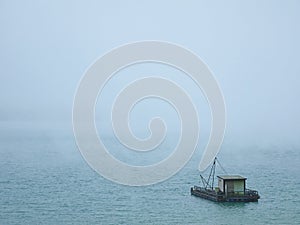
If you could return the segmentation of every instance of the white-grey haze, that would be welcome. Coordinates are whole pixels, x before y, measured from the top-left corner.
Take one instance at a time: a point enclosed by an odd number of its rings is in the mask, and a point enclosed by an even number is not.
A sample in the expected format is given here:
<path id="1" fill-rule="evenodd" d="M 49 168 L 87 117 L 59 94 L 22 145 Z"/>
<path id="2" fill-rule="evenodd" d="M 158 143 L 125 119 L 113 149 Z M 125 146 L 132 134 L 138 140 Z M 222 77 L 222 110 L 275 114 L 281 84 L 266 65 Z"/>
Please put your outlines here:
<path id="1" fill-rule="evenodd" d="M 241 141 L 251 143 L 261 143 L 299 146 L 298 136 L 300 132 L 300 108 L 299 103 L 300 87 L 300 25 L 300 1 L 182 1 L 178 3 L 171 1 L 6 1 L 0 0 L 0 26 L 1 30 L 0 43 L 0 119 L 3 127 L 15 122 L 32 122 L 37 126 L 51 126 L 55 122 L 71 129 L 72 107 L 74 95 L 78 84 L 87 67 L 97 58 L 114 48 L 129 42 L 144 40 L 161 40 L 179 44 L 193 51 L 210 67 L 219 83 L 225 97 L 227 112 L 227 126 L 225 140 L 230 142 Z M 198 105 L 200 126 L 209 126 L 210 115 L 206 112 L 201 114 L 207 103 L 203 100 L 203 104 Z M 197 101 L 201 92 L 196 90 L 191 83 L 190 89 L 192 98 Z M 148 75 L 149 70 L 141 69 L 132 76 Z M 149 110 L 155 112 L 156 107 L 145 106 L 148 116 Z M 99 107 L 111 104 L 104 99 Z M 111 92 L 118 92 L 118 87 L 111 86 Z M 164 113 L 168 115 L 168 107 L 162 106 Z M 173 74 L 164 74 L 171 79 Z"/>

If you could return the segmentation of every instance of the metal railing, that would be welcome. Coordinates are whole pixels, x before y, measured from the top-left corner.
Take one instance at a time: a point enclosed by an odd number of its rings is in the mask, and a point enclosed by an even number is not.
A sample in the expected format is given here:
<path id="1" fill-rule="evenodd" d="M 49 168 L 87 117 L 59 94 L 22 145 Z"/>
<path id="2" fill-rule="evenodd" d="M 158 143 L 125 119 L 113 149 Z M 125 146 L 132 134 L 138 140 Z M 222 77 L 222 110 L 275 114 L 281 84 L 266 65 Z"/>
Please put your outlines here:
<path id="1" fill-rule="evenodd" d="M 259 193 L 255 190 L 247 189 L 245 191 L 245 195 L 253 196 L 257 196 L 258 194 Z"/>

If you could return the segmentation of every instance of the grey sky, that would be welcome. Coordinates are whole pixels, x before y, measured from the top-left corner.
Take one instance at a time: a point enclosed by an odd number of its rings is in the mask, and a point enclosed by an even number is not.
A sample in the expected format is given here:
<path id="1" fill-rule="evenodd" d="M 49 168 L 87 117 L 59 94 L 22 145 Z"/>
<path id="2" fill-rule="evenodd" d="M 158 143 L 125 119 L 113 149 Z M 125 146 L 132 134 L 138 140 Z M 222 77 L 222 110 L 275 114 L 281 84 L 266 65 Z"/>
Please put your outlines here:
<path id="1" fill-rule="evenodd" d="M 78 83 L 86 68 L 98 57 L 115 47 L 129 42 L 143 40 L 162 40 L 179 44 L 193 51 L 205 61 L 213 72 L 223 91 L 227 107 L 227 136 L 232 138 L 236 135 L 258 139 L 265 137 L 271 141 L 286 141 L 296 145 L 300 129 L 300 108 L 299 103 L 300 87 L 300 25 L 300 1 L 182 1 L 178 3 L 171 1 L 6 1 L 0 0 L 0 64 L 1 68 L 0 81 L 0 121 L 63 121 L 71 123 L 73 97 Z"/>

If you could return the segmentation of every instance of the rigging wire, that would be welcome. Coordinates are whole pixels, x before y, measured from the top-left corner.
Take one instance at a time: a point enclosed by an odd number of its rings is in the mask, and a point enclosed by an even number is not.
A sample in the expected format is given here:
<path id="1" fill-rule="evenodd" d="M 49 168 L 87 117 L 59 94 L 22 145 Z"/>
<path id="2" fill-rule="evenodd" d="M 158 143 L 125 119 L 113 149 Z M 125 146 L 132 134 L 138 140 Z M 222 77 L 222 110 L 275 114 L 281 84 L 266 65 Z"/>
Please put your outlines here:
<path id="1" fill-rule="evenodd" d="M 218 164 L 225 174 L 229 174 L 227 172 L 220 163 L 218 159 L 216 157 L 216 160 Z"/>
<path id="2" fill-rule="evenodd" d="M 217 158 L 216 156 L 213 163 L 213 164 L 211 168 L 210 173 L 207 181 L 200 173 L 200 177 L 203 185 L 206 190 L 208 187 L 213 190 L 214 184 L 215 171 L 216 167 L 216 161 L 225 174 L 228 174 L 226 170 L 224 168 L 220 163 L 218 159 Z"/>

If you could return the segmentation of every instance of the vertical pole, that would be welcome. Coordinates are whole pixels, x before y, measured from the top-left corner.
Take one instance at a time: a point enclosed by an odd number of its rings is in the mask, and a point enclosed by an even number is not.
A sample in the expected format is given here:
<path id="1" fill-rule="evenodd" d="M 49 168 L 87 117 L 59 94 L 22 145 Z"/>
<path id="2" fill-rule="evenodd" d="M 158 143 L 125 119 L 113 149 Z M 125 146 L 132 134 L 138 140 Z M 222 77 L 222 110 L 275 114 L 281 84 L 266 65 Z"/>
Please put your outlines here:
<path id="1" fill-rule="evenodd" d="M 211 189 L 213 190 L 214 186 L 214 181 L 215 171 L 215 167 L 216 157 L 214 161 L 214 166 L 212 178 L 212 185 Z"/>

